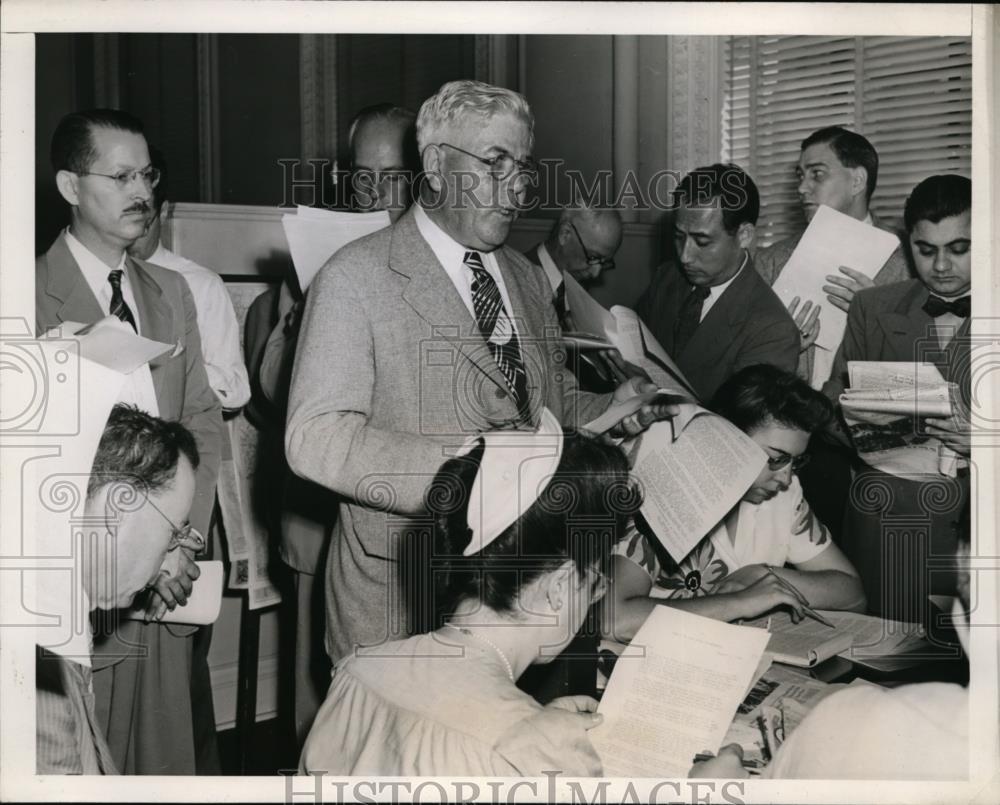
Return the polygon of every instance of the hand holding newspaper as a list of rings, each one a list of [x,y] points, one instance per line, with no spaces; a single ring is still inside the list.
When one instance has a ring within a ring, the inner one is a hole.
[[[925,419],[937,417],[946,418],[955,414],[956,386],[945,381],[935,365],[927,363],[848,361],[849,386],[839,398],[852,441],[861,458],[870,465],[885,472],[902,477],[924,478],[929,474],[954,475],[957,455],[935,438],[926,435]]]

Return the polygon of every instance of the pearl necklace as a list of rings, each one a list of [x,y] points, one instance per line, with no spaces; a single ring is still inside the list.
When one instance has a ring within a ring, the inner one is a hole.
[[[449,622],[444,625],[483,642],[493,649],[503,662],[504,667],[511,682],[515,683],[515,678],[512,666],[510,662],[502,650],[491,640],[485,636],[474,633],[470,630],[464,627],[457,626]]]

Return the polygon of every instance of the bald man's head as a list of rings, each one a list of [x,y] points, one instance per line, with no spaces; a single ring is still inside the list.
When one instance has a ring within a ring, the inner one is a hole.
[[[415,148],[414,113],[388,104],[362,110],[351,125],[348,136],[352,163],[352,183],[356,206],[362,211],[387,210],[393,222],[408,208],[411,198],[410,187],[417,163]]]
[[[595,209],[584,207],[564,209],[546,244],[547,250],[560,270],[571,274],[580,282],[594,281],[603,271],[614,267],[614,257],[621,244],[623,233],[620,213],[614,209]]]

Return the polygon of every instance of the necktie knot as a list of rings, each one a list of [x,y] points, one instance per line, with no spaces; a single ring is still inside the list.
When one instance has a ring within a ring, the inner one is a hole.
[[[968,318],[971,311],[971,300],[970,296],[965,296],[952,300],[947,300],[931,294],[923,306],[923,310],[932,318],[936,318],[949,313],[961,318]]]
[[[463,263],[475,272],[486,270],[483,262],[482,255],[476,251],[469,251],[465,253]]]
[[[109,272],[108,279],[112,292],[109,308],[110,314],[115,316],[132,327],[134,331],[138,332],[136,321],[132,312],[125,300],[122,290],[123,269],[116,269]]]

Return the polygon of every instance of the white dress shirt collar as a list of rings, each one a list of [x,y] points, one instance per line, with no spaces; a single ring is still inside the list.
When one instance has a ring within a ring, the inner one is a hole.
[[[111,288],[107,278],[113,270],[123,270],[122,290],[127,302],[135,315],[134,299],[129,299],[130,291],[128,273],[125,269],[126,256],[124,251],[118,266],[114,269],[110,268],[79,241],[67,228],[64,232],[67,246],[102,308],[103,312],[107,315],[110,309]]]
[[[749,253],[744,250],[744,256],[739,270],[727,281],[719,285],[710,287],[708,296],[703,303],[700,321],[704,321],[709,310],[725,292],[740,274],[745,270],[749,260]]]
[[[414,219],[419,231],[448,275],[473,319],[475,315],[471,292],[472,270],[464,265],[465,254],[471,250],[456,242],[435,223],[430,218],[420,204],[415,204]],[[510,316],[512,308],[505,284],[494,252],[478,252],[482,257],[484,267],[493,278],[499,288],[506,313]],[[517,332],[517,323],[515,318],[512,323]]]

